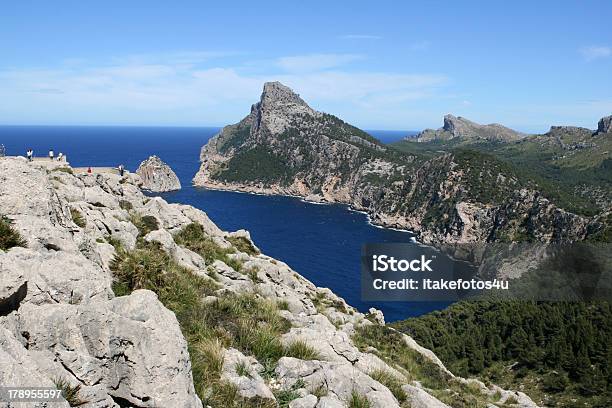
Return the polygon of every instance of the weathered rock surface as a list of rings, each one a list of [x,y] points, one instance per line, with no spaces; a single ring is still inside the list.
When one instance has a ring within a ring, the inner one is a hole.
[[[194,389],[187,346],[175,316],[160,303],[154,293],[147,291],[134,291],[131,295],[115,298],[111,288],[112,277],[108,265],[114,254],[114,247],[102,241],[111,237],[121,240],[127,247],[133,246],[138,232],[127,211],[121,208],[119,201],[130,202],[134,208],[144,208],[146,199],[131,176],[124,180],[112,174],[77,176],[20,159],[4,158],[0,160],[0,213],[14,220],[14,226],[27,241],[27,248],[16,247],[0,254],[0,384],[15,386],[54,386],[53,380],[62,379],[75,386],[81,385],[80,398],[86,401],[85,407],[112,407],[127,406],[150,407],[170,406],[183,407],[202,407]],[[79,227],[72,220],[77,211],[85,226]]]
[[[181,185],[179,179],[171,168],[157,156],[151,156],[140,164],[136,172],[142,179],[142,187],[145,189],[156,192],[163,192],[177,190],[181,189]]]
[[[606,133],[612,133],[612,115],[601,118],[598,123],[598,125],[597,134]]]
[[[181,265],[202,276],[215,275],[220,288],[202,302],[213,302],[228,293],[248,293],[286,304],[279,313],[291,326],[280,339],[285,348],[299,341],[315,349],[319,355],[317,360],[303,360],[292,357],[281,357],[271,378],[263,375],[264,363],[244,350],[225,348],[220,379],[234,386],[238,395],[246,401],[274,401],[281,392],[292,394],[291,407],[346,407],[354,392],[374,407],[393,407],[401,405],[388,387],[373,378],[373,372],[382,370],[395,377],[422,401],[443,406],[419,384],[408,381],[405,369],[378,352],[374,344],[361,350],[352,339],[359,327],[379,327],[327,289],[317,287],[281,262],[259,253],[251,255],[238,251],[228,256],[244,265],[240,272],[219,259],[208,265],[202,257],[176,244],[173,235],[189,224],[198,223],[210,238],[223,249],[231,247],[230,239],[239,237],[250,242],[248,231],[228,233],[217,228],[203,212],[189,206],[168,203],[162,199],[146,197],[139,189],[140,178],[128,174],[124,179],[114,174],[78,175],[55,171],[18,159],[0,158],[0,212],[14,220],[15,227],[28,241],[28,248],[13,248],[0,254],[0,383],[18,386],[35,385],[53,386],[53,380],[60,378],[81,389],[78,396],[87,402],[82,407],[203,407],[195,392],[187,344],[174,314],[164,307],[152,291],[137,290],[126,296],[116,297],[111,289],[112,277],[110,265],[116,249],[108,243],[120,241],[125,248],[133,248],[137,239],[156,243]],[[452,376],[432,352],[421,347],[408,336],[402,335],[406,347],[433,363],[451,382],[468,381]],[[132,220],[146,216],[155,217],[160,228],[141,237]],[[481,394],[486,398],[499,390],[482,386]],[[385,317],[373,310],[370,317],[382,325]],[[537,406],[525,396],[525,406]],[[501,396],[515,394],[500,389]]]

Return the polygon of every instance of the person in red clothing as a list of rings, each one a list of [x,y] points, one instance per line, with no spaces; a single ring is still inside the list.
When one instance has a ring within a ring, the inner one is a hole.
[[[87,173],[90,174],[92,174],[92,168],[90,167],[88,167]]]

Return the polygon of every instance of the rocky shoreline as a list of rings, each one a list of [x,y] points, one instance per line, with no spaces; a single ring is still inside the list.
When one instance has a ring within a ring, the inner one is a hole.
[[[410,337],[393,331],[381,338],[398,337],[394,347],[415,361],[412,369],[394,360],[384,344],[363,335],[387,329],[381,313],[374,310],[364,316],[326,288],[319,288],[281,262],[259,253],[246,231],[223,232],[202,211],[187,205],[171,204],[158,197],[150,198],[142,194],[140,177],[132,174],[74,174],[69,166],[43,163],[29,163],[23,158],[4,158],[0,160],[0,212],[24,239],[24,244],[0,250],[0,302],[3,306],[0,324],[0,383],[15,386],[57,386],[58,378],[77,391],[83,407],[201,407],[207,400],[206,387],[225,383],[243,403],[276,406],[282,398],[290,398],[289,407],[346,407],[352,398],[366,398],[371,407],[417,406],[446,407],[458,398],[475,398],[483,405],[513,403],[523,407],[537,406],[525,395],[453,376],[432,352],[419,346]],[[246,296],[254,301],[281,305],[274,313],[288,325],[277,339],[283,347],[317,351],[314,355],[296,351],[283,355],[272,368],[238,343],[220,348],[221,365],[214,383],[208,384],[192,375],[194,339],[183,334],[183,315],[174,313],[155,290],[139,289],[122,296],[115,295],[118,257],[128,259],[144,251],[154,244],[182,272],[214,284],[211,294],[197,301],[204,307]],[[196,226],[223,257],[210,258],[208,253],[189,250],[178,237],[191,226]],[[413,367],[428,366],[442,384],[432,383]]]

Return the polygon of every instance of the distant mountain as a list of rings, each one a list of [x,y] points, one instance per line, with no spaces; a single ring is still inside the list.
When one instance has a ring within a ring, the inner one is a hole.
[[[455,139],[482,140],[481,146],[498,146],[491,141],[516,140],[511,147],[525,139],[524,135],[496,125],[481,126],[460,118],[446,117],[443,135],[452,136],[448,149],[441,143],[416,143],[405,141],[397,145],[386,146],[368,134],[334,116],[313,110],[294,91],[279,83],[265,83],[260,101],[252,106],[250,114],[237,124],[227,126],[201,149],[201,167],[194,179],[194,184],[211,188],[272,194],[295,195],[314,201],[344,203],[369,213],[373,222],[382,225],[409,229],[419,233],[421,241],[437,244],[477,242],[534,240],[548,242],[594,239],[606,234],[605,217],[598,210],[580,216],[555,202],[555,188],[542,189],[537,180],[493,153],[482,150],[456,149]],[[566,206],[572,204],[573,192]]]
[[[427,129],[421,132],[415,137],[408,137],[406,140],[421,142],[458,140],[463,141],[485,141],[508,142],[519,140],[527,135],[524,134],[498,124],[481,125],[462,117],[456,117],[450,114],[444,115],[444,122],[443,127],[435,130],[431,129]]]

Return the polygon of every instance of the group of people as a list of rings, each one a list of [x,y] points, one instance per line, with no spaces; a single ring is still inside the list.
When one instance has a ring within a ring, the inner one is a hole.
[[[28,161],[33,161],[33,155],[34,151],[31,148],[26,151],[26,156]],[[125,167],[123,164],[119,164],[117,168],[119,175],[123,177],[125,173]],[[50,148],[48,155],[49,159],[53,161],[54,160],[56,160],[54,150]],[[65,161],[65,156],[64,154],[60,152],[57,157],[57,161]],[[88,166],[87,172],[88,174],[92,174],[92,168]]]
[[[31,148],[26,151],[26,157],[28,161],[33,161],[33,156],[34,152]],[[54,160],[56,160],[55,156],[54,149],[50,149],[48,155],[49,159],[53,161]],[[63,153],[61,152],[60,152],[57,157],[57,161],[64,161],[65,157]]]

